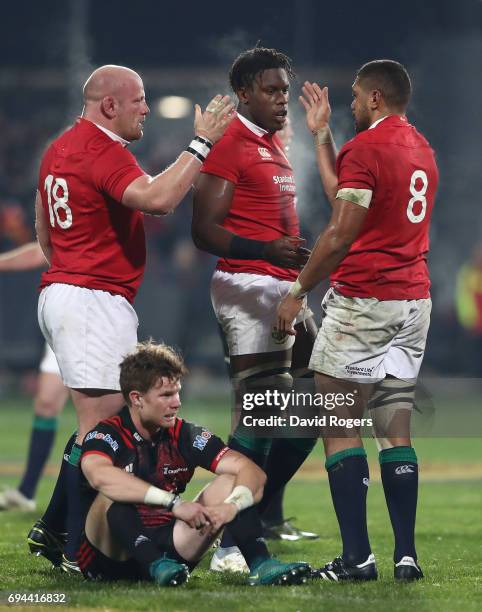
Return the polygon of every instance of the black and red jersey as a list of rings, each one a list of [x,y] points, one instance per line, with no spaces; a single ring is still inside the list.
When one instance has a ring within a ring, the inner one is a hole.
[[[101,422],[85,436],[82,448],[82,458],[90,454],[100,454],[110,459],[114,465],[161,489],[178,494],[183,494],[198,465],[214,473],[220,460],[229,449],[221,439],[205,428],[177,418],[173,427],[160,430],[154,439],[146,440],[137,431],[130,415],[129,409],[126,405],[117,415]],[[156,526],[172,520],[172,514],[164,508],[142,504],[136,505],[145,526]]]

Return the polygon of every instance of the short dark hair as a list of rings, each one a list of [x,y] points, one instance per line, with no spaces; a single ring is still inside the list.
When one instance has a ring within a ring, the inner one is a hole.
[[[404,110],[408,105],[411,94],[411,82],[407,71],[403,65],[396,61],[392,60],[383,59],[369,62],[363,65],[358,71],[356,76],[363,88],[375,89],[379,89],[388,107]]]
[[[126,356],[120,365],[120,387],[125,400],[129,403],[129,393],[134,390],[145,393],[163,377],[167,377],[171,381],[177,381],[188,372],[180,354],[173,348],[164,344],[158,344],[150,340],[137,345],[136,351]]]
[[[280,68],[286,70],[289,78],[293,78],[295,75],[291,63],[291,59],[283,53],[271,48],[255,47],[242,53],[236,58],[231,67],[229,74],[229,80],[231,88],[234,92],[238,91],[241,87],[246,87],[250,88],[258,75],[266,70]]]

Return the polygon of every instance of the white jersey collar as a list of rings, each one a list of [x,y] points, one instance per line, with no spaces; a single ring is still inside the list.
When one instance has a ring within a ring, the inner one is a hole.
[[[382,117],[374,122],[375,123],[372,123],[368,129],[370,129],[374,128],[385,119],[391,115],[387,115],[383,117]]]
[[[268,131],[258,126],[239,113],[237,113],[237,116],[242,123],[251,131],[258,136],[262,137],[269,132]]]
[[[127,147],[130,143],[130,142],[124,139],[115,133],[108,129],[94,122],[91,122],[102,131],[113,140],[119,142],[125,147]]]

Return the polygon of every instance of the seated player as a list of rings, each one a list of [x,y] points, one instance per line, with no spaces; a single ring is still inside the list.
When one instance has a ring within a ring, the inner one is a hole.
[[[224,525],[228,525],[250,568],[249,583],[253,585],[302,583],[311,572],[307,563],[283,563],[270,557],[262,536],[262,527],[255,504],[261,499],[266,478],[264,472],[245,456],[229,448],[216,436],[206,429],[179,418],[181,378],[186,372],[182,359],[169,347],[148,342],[138,346],[137,351],[127,356],[121,364],[120,386],[127,405],[115,416],[101,422],[85,436],[82,448],[81,467],[86,480],[84,493],[91,503],[86,519],[85,532],[78,556],[78,563],[85,577],[93,579],[151,579],[161,586],[175,586],[184,583],[192,570],[210,547]],[[180,498],[198,465],[218,475],[192,502]]]

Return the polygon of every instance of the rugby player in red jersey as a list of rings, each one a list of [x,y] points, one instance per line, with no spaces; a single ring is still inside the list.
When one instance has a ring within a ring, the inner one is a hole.
[[[304,240],[299,237],[299,222],[295,204],[296,186],[291,167],[277,133],[286,125],[292,67],[289,58],[276,50],[258,47],[244,52],[233,63],[230,73],[230,84],[238,99],[237,116],[205,162],[195,188],[192,233],[196,246],[220,257],[212,279],[211,294],[214,310],[228,348],[232,382],[236,390],[261,390],[273,387],[286,391],[291,389],[294,377],[305,376],[316,331],[311,312],[307,309],[296,320],[297,339],[273,331],[273,313],[281,296],[285,295],[310,252],[303,247]],[[237,428],[231,437],[230,446],[246,454],[265,469],[268,477],[261,509],[268,505],[270,497],[281,489],[302,464],[314,445],[314,439],[276,439],[257,437]],[[225,530],[221,551],[217,552],[212,565],[212,569],[233,569],[241,567],[234,560],[223,561],[232,545]]]
[[[119,362],[136,345],[138,320],[132,305],[143,275],[145,263],[145,243],[142,213],[165,214],[173,211],[190,188],[213,144],[220,138],[233,116],[229,97],[215,96],[204,113],[196,104],[194,126],[195,137],[172,165],[155,177],[146,175],[126,146],[142,137],[145,120],[149,112],[141,77],[128,67],[106,65],[95,70],[87,80],[83,88],[84,107],[82,117],[49,145],[41,162],[36,203],[36,225],[39,242],[50,267],[42,276],[38,311],[40,327],[47,341],[54,350],[65,386],[70,389],[78,420],[77,441],[66,450],[71,464],[59,475],[59,487],[54,491],[53,506],[48,508],[43,521],[35,525],[29,537],[32,552],[41,553],[60,564],[58,551],[62,549],[63,515],[59,510],[66,487],[71,499],[75,499],[78,483],[78,463],[83,436],[100,420],[114,414],[123,403],[119,389]],[[63,568],[76,569],[74,562],[82,520],[74,502],[69,504],[67,531],[68,535]]]
[[[424,577],[417,560],[414,537],[418,484],[417,458],[410,439],[410,419],[416,381],[423,358],[431,311],[430,284],[426,259],[429,245],[429,225],[438,182],[438,173],[434,153],[426,139],[409,123],[405,115],[411,93],[410,77],[402,65],[392,60],[375,60],[361,67],[354,82],[352,107],[357,135],[343,146],[335,161],[335,150],[329,126],[330,110],[327,89],[306,82],[300,99],[306,109],[307,125],[314,135],[321,179],[333,208],[331,220],[319,237],[308,262],[279,307],[277,328],[291,335],[296,333],[292,326],[307,294],[323,279],[330,277],[331,286],[322,303],[323,318],[310,361],[318,392],[359,392],[359,397],[370,398],[369,408],[378,445],[383,486],[395,538],[394,577],[403,581]],[[360,435],[335,423],[324,431],[326,463],[332,496],[343,542],[343,554],[317,572],[324,580],[377,579],[376,562],[369,543],[366,520],[366,497],[369,478],[366,456]],[[334,416],[362,416],[365,401],[358,401],[352,410],[345,405],[333,411]]]

